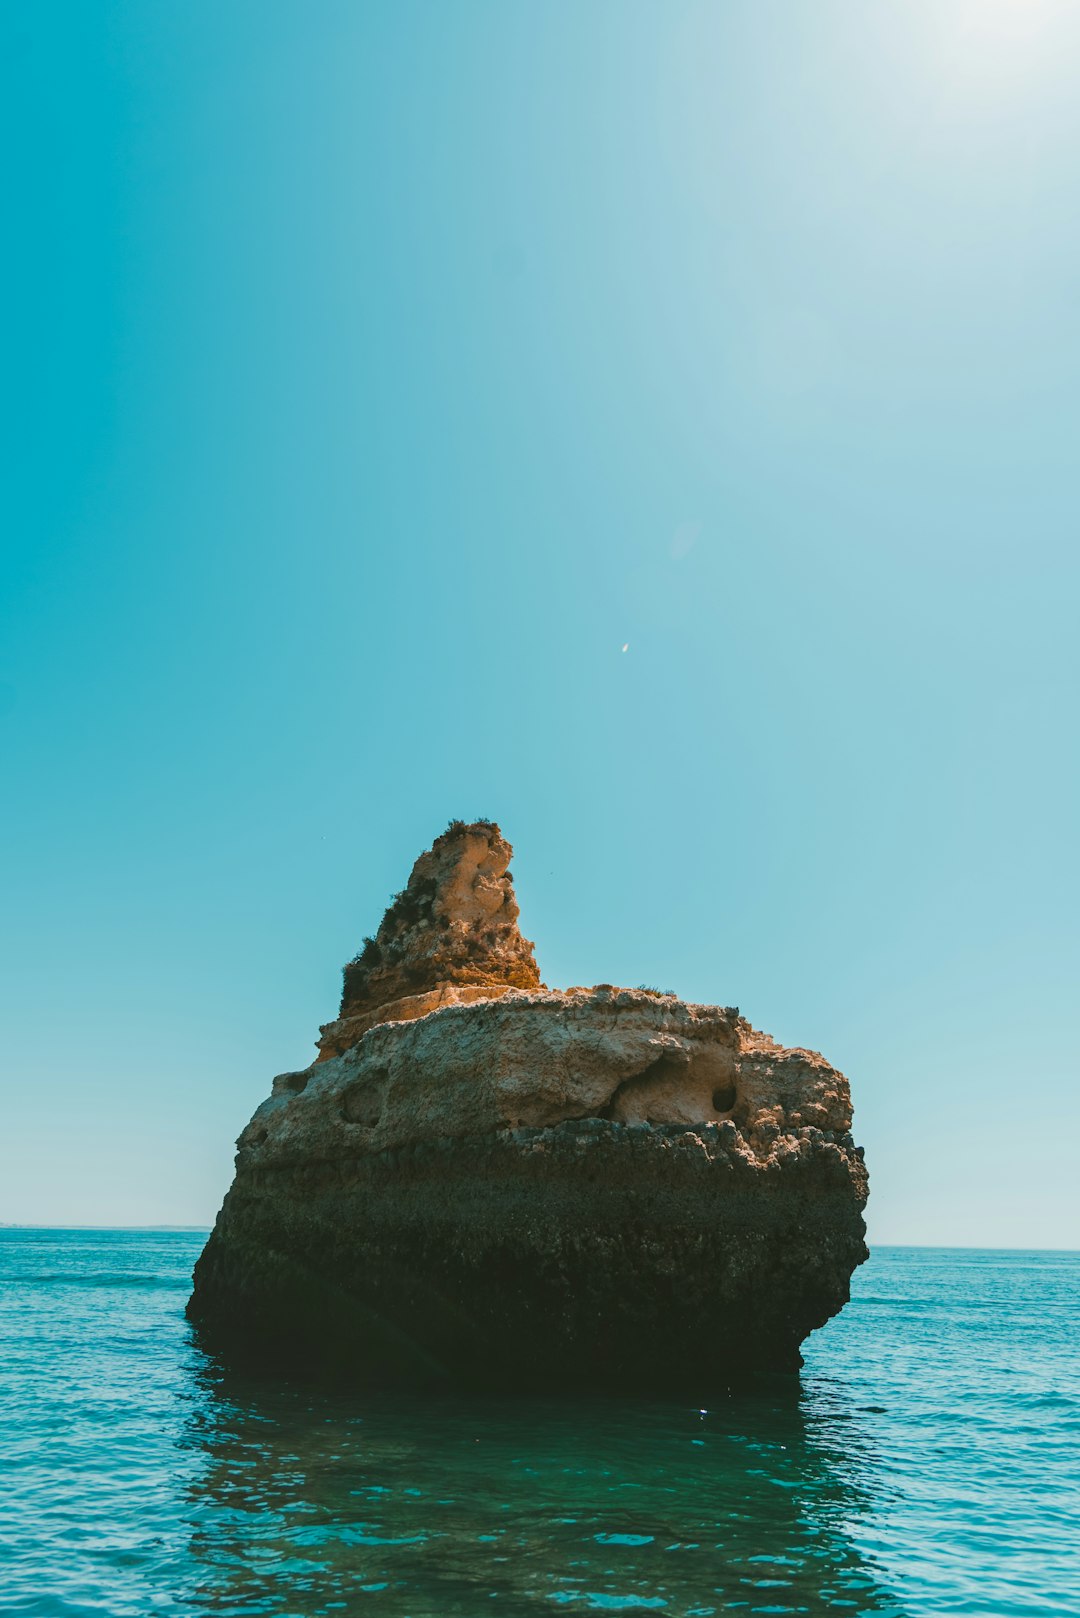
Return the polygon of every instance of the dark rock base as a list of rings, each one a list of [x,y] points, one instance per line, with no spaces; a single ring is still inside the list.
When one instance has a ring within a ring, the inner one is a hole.
[[[704,1397],[750,1372],[797,1372],[802,1340],[848,1301],[850,1272],[867,1256],[862,1216],[866,1174],[850,1143],[818,1138],[782,1162],[725,1150],[716,1133],[622,1127],[593,1119],[319,1163],[253,1165],[239,1174],[199,1263],[188,1313],[207,1345],[293,1369],[348,1376],[366,1384],[645,1391]]]

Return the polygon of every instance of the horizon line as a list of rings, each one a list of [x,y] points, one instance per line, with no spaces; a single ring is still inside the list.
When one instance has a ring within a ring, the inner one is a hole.
[[[48,1224],[24,1222],[0,1221],[0,1232],[7,1230],[137,1232],[212,1233],[215,1225],[170,1223],[125,1225],[119,1224]],[[968,1244],[886,1241],[874,1243],[870,1251],[882,1248],[924,1251],[1003,1253],[1035,1253],[1080,1254],[1080,1247],[1060,1246],[1055,1247],[1009,1246],[983,1246]]]

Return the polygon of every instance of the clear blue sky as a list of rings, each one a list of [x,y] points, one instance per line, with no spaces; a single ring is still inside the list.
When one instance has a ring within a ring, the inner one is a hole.
[[[872,1177],[873,1240],[1079,1246],[1077,654],[1080,394],[1080,7],[1030,0],[711,0],[710,4],[318,3],[42,3],[6,10],[5,503],[0,687],[5,865],[0,983],[0,1220],[209,1223],[231,1178],[232,1142],[278,1071],[305,1065],[338,1000],[341,966],[450,816],[494,816],[512,840],[523,919],[548,983],[645,982],[740,1008],[781,1040],[818,1047],[850,1074]]]

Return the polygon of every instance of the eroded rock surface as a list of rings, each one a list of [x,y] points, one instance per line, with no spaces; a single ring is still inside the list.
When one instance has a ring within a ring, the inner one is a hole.
[[[492,990],[541,988],[532,943],[523,937],[517,925],[519,912],[509,871],[512,849],[494,822],[454,822],[415,863],[406,888],[394,898],[374,938],[367,939],[359,955],[345,967],[343,994],[338,1020],[321,1028],[320,1048],[323,1059],[350,1047],[375,1021],[406,1020],[463,1000],[492,997]]]
[[[212,1336],[272,1348],[290,1358],[333,1363],[364,1377],[541,1386],[594,1385],[705,1390],[742,1369],[797,1369],[800,1341],[844,1305],[851,1271],[864,1257],[865,1167],[852,1139],[848,1081],[815,1052],[779,1047],[731,1008],[695,1005],[640,989],[543,989],[529,944],[518,931],[507,844],[494,824],[453,825],[419,861],[371,944],[346,969],[341,1018],[322,1030],[319,1060],[305,1071],[281,1075],[239,1139],[236,1177],[199,1265],[189,1312]]]

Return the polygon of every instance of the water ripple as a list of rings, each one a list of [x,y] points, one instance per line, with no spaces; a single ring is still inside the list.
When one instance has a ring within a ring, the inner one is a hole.
[[[370,1398],[239,1377],[200,1353],[181,1315],[201,1237],[185,1233],[0,1231],[0,1443],[7,1490],[0,1537],[4,1613],[30,1618],[314,1618],[369,1613],[378,1618],[476,1618],[477,1613],[661,1613],[676,1618],[724,1614],[984,1614],[988,1618],[1063,1618],[1080,1610],[1076,1464],[1080,1382],[1075,1336],[1080,1258],[1065,1254],[983,1254],[885,1249],[856,1278],[852,1306],[810,1343],[801,1387],[727,1396],[705,1411],[661,1402]]]

